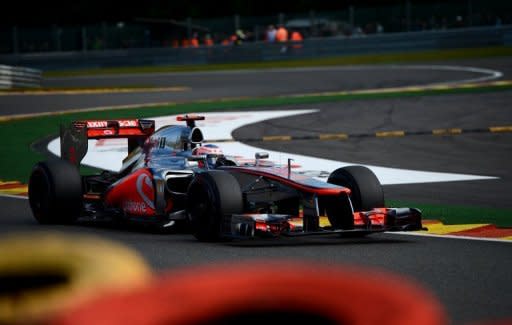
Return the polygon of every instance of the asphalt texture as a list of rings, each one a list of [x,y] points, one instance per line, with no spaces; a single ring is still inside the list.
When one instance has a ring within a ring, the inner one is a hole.
[[[472,324],[478,321],[512,318],[511,243],[413,236],[394,234],[377,234],[357,239],[340,238],[335,236],[220,243],[199,243],[188,233],[160,234],[144,230],[81,226],[40,226],[31,215],[27,200],[0,197],[0,232],[7,233],[47,230],[68,233],[88,233],[123,243],[139,252],[157,273],[183,267],[252,259],[298,259],[337,265],[356,265],[396,273],[421,284],[439,299],[453,324]],[[397,199],[441,203],[459,203],[467,205],[489,205],[510,208],[511,171],[509,166],[512,150],[512,134],[475,133],[444,137],[422,136],[383,139],[375,138],[341,141],[261,142],[258,146],[362,163],[404,168],[497,176],[498,180],[385,186],[385,196]],[[465,128],[512,124],[512,113],[509,106],[512,92],[504,91],[484,94],[429,96],[403,99],[367,100],[330,104],[304,105],[299,108],[318,108],[320,112],[306,116],[268,121],[244,127],[234,132],[234,137],[287,134],[293,135],[335,132],[360,133],[386,129],[419,130],[456,127]],[[216,79],[207,74],[196,76],[196,83],[185,84],[183,75],[171,75],[176,85],[192,87],[190,92],[179,93],[189,99],[207,97],[217,92],[219,96],[259,96],[286,93],[384,87],[446,81],[462,78],[474,78],[474,73],[420,71],[425,74],[402,71],[387,71],[347,73],[335,69],[316,72],[308,70],[272,73],[228,73]],[[27,112],[42,112],[80,107],[109,105],[104,96],[94,95],[45,96],[0,96],[2,115]],[[510,79],[512,59],[460,61],[455,64],[497,69],[505,73],[503,78]],[[129,96],[111,94],[110,101],[124,105],[133,99],[144,101],[140,94]],[[140,79],[123,76],[128,84],[140,84]],[[96,85],[108,78],[83,78]],[[18,105],[19,109],[11,111],[11,105]],[[178,93],[166,94],[172,99]]]

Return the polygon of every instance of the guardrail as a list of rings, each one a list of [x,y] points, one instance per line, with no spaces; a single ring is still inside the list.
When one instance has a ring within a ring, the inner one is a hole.
[[[248,62],[260,62],[277,60],[302,59],[350,55],[372,54],[414,51],[480,47],[501,46],[512,46],[512,25],[499,26],[397,33],[374,34],[357,37],[331,37],[327,38],[307,39],[298,48],[292,44],[285,44],[288,48],[284,52],[282,43],[248,42],[238,46],[234,45],[227,46],[217,45],[211,47],[185,48],[142,48],[118,50],[106,50],[20,54],[0,55],[0,62],[7,64],[33,67],[45,70],[57,70],[130,66],[148,66]]]
[[[13,66],[5,65],[0,65],[0,89],[23,88],[33,88],[40,87],[41,85],[42,74],[41,70],[30,68]]]

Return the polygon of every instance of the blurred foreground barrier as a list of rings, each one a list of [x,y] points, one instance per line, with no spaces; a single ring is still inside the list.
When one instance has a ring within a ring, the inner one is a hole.
[[[221,264],[186,268],[173,271],[155,279],[150,285],[127,292],[118,292],[100,297],[56,316],[48,324],[148,324],[196,324],[294,324],[350,324],[359,325],[380,324],[435,325],[448,324],[444,311],[438,302],[428,291],[407,279],[394,275],[358,268],[324,265],[314,262],[282,261],[259,261]]]
[[[20,67],[5,65],[0,65],[0,89],[21,88],[33,88],[40,87],[41,85],[42,72],[39,70],[30,68]]]
[[[84,301],[94,295],[100,295],[106,290],[122,290],[146,283],[152,274],[146,264],[136,253],[121,245],[91,236],[74,235],[63,235],[59,233],[41,233],[23,233],[6,236],[0,240],[0,324],[17,324],[38,323],[57,312],[61,312]]]

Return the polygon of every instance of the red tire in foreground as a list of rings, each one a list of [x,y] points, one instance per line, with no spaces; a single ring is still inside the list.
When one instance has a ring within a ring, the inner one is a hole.
[[[151,285],[128,292],[115,292],[91,301],[51,319],[51,324],[174,324],[254,324],[308,322],[312,324],[353,324],[434,325],[447,324],[445,313],[436,298],[423,288],[410,280],[394,275],[359,268],[335,266],[293,261],[280,262],[263,260],[250,262],[228,263],[211,266],[199,266],[173,271],[155,279]]]

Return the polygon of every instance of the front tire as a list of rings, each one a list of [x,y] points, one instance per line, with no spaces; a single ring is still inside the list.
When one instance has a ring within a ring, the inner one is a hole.
[[[327,182],[349,188],[352,191],[350,196],[354,210],[355,211],[368,211],[374,209],[372,208],[384,207],[384,196],[381,184],[375,174],[367,167],[354,165],[340,168],[332,172],[329,177]]]
[[[63,224],[72,223],[80,214],[83,208],[82,195],[82,184],[81,177],[77,168],[69,162],[59,159],[54,160],[39,162],[33,167],[28,186],[29,201],[32,212],[36,220],[42,224]]]
[[[219,241],[222,237],[222,229],[224,217],[243,212],[243,198],[241,189],[239,184],[235,177],[227,172],[219,170],[211,170],[206,172],[198,173],[189,186],[188,191],[187,210],[189,214],[191,221],[192,230],[196,238],[201,241]]]
[[[362,211],[368,211],[378,207],[384,207],[384,198],[381,184],[373,172],[369,169],[363,166],[347,166],[336,170],[331,173],[327,182],[333,184],[349,188],[351,191],[350,197],[337,198],[337,202],[331,202],[327,209],[328,218],[333,227],[340,229],[354,229],[354,218],[350,204],[355,212]]]

